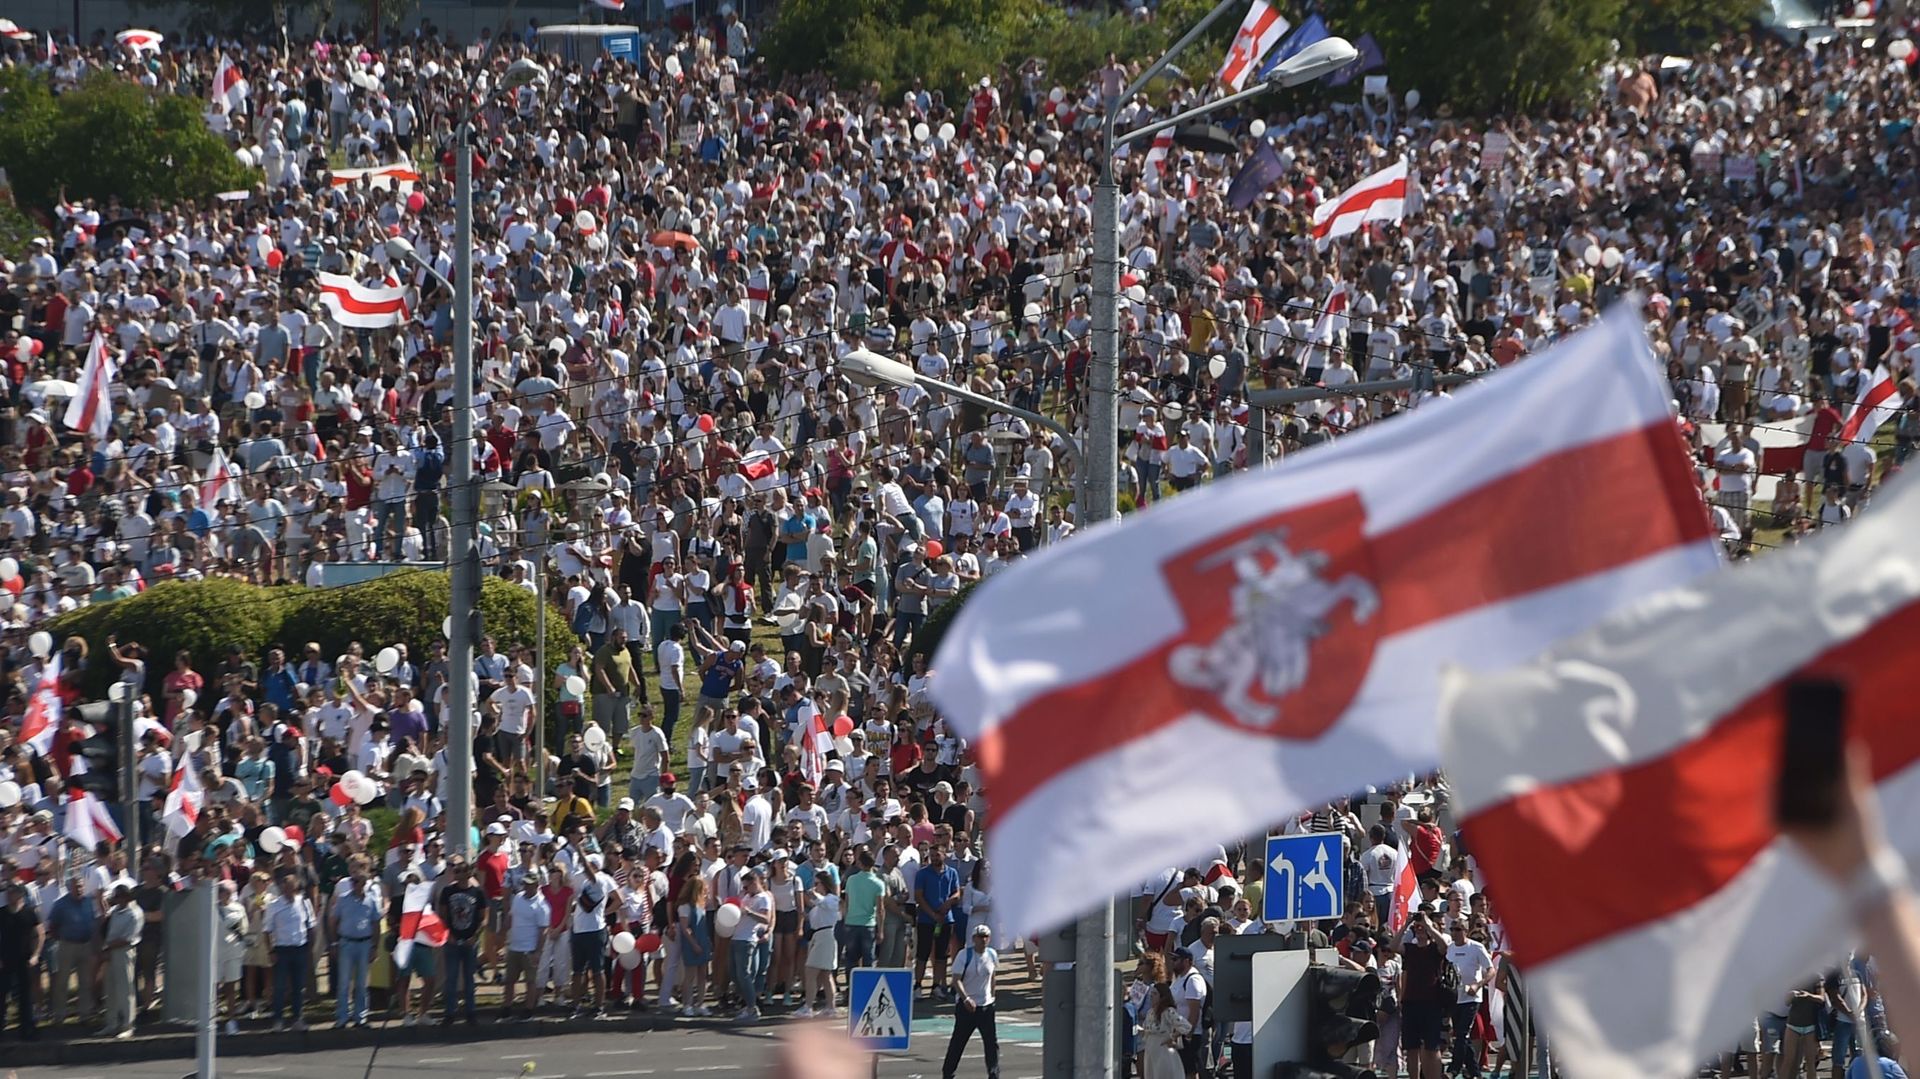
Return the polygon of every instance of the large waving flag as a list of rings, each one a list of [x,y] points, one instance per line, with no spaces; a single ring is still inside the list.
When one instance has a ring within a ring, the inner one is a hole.
[[[399,939],[394,951],[394,963],[404,969],[413,946],[417,943],[432,947],[444,946],[448,938],[448,929],[432,905],[433,882],[413,882],[407,884],[403,896],[402,913],[397,935]]]
[[[97,440],[104,440],[109,433],[112,420],[111,387],[118,376],[119,362],[110,355],[105,333],[96,333],[91,341],[78,388],[63,416],[63,422],[68,429],[90,435]]]
[[[1386,168],[1367,176],[1332,200],[1320,204],[1314,211],[1312,234],[1318,246],[1323,249],[1334,239],[1357,232],[1366,224],[1376,221],[1398,222],[1402,219],[1409,191],[1408,165],[1403,157]]]
[[[1884,362],[1876,369],[1873,379],[1861,392],[1840,430],[1838,437],[1842,445],[1854,441],[1870,442],[1878,428],[1888,419],[1898,414],[1905,402],[1890,363]]]
[[[65,836],[88,851],[95,851],[101,842],[118,843],[123,837],[104,804],[89,791],[75,787],[69,789],[63,831]]]
[[[190,753],[182,752],[179,756],[179,763],[173,775],[169,791],[164,803],[163,818],[169,835],[177,839],[191,832],[195,825],[204,802],[204,790]]]
[[[48,659],[30,696],[21,723],[18,741],[32,747],[37,756],[46,757],[50,752],[61,721],[64,703],[59,690],[62,667],[62,652],[55,652]]]
[[[1159,867],[1356,788],[1436,766],[1438,672],[1449,663],[1489,669],[1530,657],[1635,596],[1709,572],[1719,560],[1662,379],[1631,303],[1550,351],[1494,375],[1459,397],[1147,510],[989,579],[958,614],[935,660],[934,694],[945,715],[972,740],[993,799],[997,913],[1009,933],[1021,935],[1066,922],[1088,897],[1115,894]]]
[[[1543,1012],[1563,1071],[1575,1079],[1677,1079],[1747,1034],[1757,1013],[1779,1008],[1789,988],[1841,963],[1848,950],[1848,915],[1842,894],[1775,830],[1772,795],[1782,751],[1783,683],[1800,674],[1838,680],[1849,687],[1848,735],[1867,744],[1887,821],[1920,819],[1920,730],[1911,717],[1910,641],[1920,630],[1920,487],[1901,479],[1861,517],[1795,547],[1637,603],[1522,667],[1494,675],[1450,677],[1442,726],[1443,757],[1474,860],[1497,895],[1514,957],[1527,973],[1529,994]],[[1920,830],[1895,825],[1889,838],[1907,860],[1920,859]]]
[[[221,53],[210,87],[210,97],[213,102],[224,105],[228,112],[238,111],[248,98],[250,90],[245,77],[226,54]]]
[[[379,287],[363,285],[351,277],[320,272],[316,276],[321,292],[319,298],[338,325],[366,330],[399,326],[407,317],[406,290],[400,287]]]
[[[1293,33],[1271,52],[1264,64],[1259,67],[1258,77],[1263,80],[1269,78],[1278,66],[1307,47],[1330,37],[1331,32],[1323,17],[1317,12],[1307,16]]]
[[[1218,75],[1220,81],[1234,91],[1241,90],[1249,76],[1269,50],[1286,34],[1290,24],[1267,0],[1254,0],[1231,45]]]

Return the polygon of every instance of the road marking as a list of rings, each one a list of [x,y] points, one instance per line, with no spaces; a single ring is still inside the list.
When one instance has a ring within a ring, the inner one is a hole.
[[[584,1073],[587,1079],[604,1079],[604,1077],[614,1077],[648,1075],[654,1074],[653,1069],[636,1069],[632,1070],[601,1071]]]
[[[417,1063],[421,1065],[431,1065],[457,1063],[463,1061],[465,1057],[437,1057],[433,1058],[421,1058]]]
[[[257,1066],[247,1068],[233,1069],[234,1074],[246,1075],[251,1074],[272,1074],[284,1071],[284,1067],[278,1066]]]
[[[732,1064],[725,1065],[693,1066],[676,1069],[676,1073],[681,1072],[711,1072],[740,1070],[741,1065]]]
[[[611,1056],[614,1055],[631,1055],[639,1053],[641,1049],[618,1049],[602,1050],[596,1051],[595,1055]]]
[[[713,1045],[691,1045],[680,1047],[682,1051],[720,1051],[728,1047]]]

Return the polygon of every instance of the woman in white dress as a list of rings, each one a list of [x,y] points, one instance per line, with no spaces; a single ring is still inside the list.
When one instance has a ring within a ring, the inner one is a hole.
[[[821,1017],[831,1019],[836,1016],[834,971],[838,961],[837,930],[841,908],[835,878],[830,874],[821,870],[815,874],[813,897],[806,911],[807,936],[804,965],[801,973],[802,989],[801,1006],[794,1013],[795,1018]],[[825,1003],[816,1008],[816,1000],[824,991]]]
[[[1175,1006],[1170,984],[1161,981],[1152,987],[1152,998],[1147,1017],[1138,1025],[1143,1059],[1143,1079],[1184,1079],[1185,1073],[1179,1054],[1179,1045],[1191,1032],[1191,1025]]]

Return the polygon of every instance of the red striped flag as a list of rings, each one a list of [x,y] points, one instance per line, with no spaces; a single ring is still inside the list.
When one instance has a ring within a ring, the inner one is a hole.
[[[1397,850],[1393,874],[1393,880],[1389,911],[1385,912],[1387,916],[1387,925],[1390,931],[1397,934],[1403,931],[1417,902],[1417,880],[1410,856],[1412,841],[1403,839]]]
[[[1498,902],[1512,948],[1568,1077],[1677,1079],[1750,1032],[1754,1015],[1781,1007],[1789,988],[1842,961],[1849,946],[1844,898],[1775,828],[1772,797],[1783,742],[1782,684],[1804,674],[1849,685],[1848,734],[1867,745],[1888,820],[1909,820],[1920,799],[1920,727],[1911,720],[1910,641],[1920,629],[1920,587],[1911,538],[1920,527],[1920,488],[1897,479],[1864,516],[1808,541],[1634,605],[1517,670],[1449,680],[1442,752],[1469,846]],[[1920,857],[1920,830],[1894,827],[1890,839],[1908,860]]]
[[[761,452],[742,459],[739,464],[739,472],[750,481],[757,481],[773,475],[777,469],[777,463],[771,454]]]
[[[399,325],[406,317],[405,289],[397,287],[379,287],[363,285],[353,278],[334,274],[321,273],[316,275],[321,292],[320,299],[327,307],[334,321],[341,326],[368,329],[385,328]]]
[[[1491,668],[1535,655],[1545,644],[1586,628],[1624,600],[1710,571],[1719,558],[1641,321],[1627,302],[1593,329],[1490,377],[1473,392],[1290,458],[1285,466],[1236,478],[1133,515],[1127,523],[1051,549],[987,581],[956,617],[935,661],[934,693],[945,715],[970,738],[993,798],[997,917],[1016,936],[1065,922],[1086,898],[1117,893],[1162,865],[1374,781],[1431,769],[1437,762],[1437,673],[1448,663]]]
[[[1884,363],[1876,370],[1872,381],[1859,396],[1840,430],[1838,438],[1843,444],[1854,441],[1871,441],[1881,424],[1898,413],[1904,403],[1890,364]]]
[[[247,499],[240,481],[240,471],[217,445],[213,451],[200,488],[200,505],[211,513],[224,501],[243,502]]]
[[[229,112],[240,109],[249,96],[249,85],[241,72],[226,55],[222,52],[211,84],[210,97],[214,103],[223,104]]]
[[[1338,198],[1321,204],[1314,211],[1312,233],[1318,246],[1323,249],[1334,239],[1357,232],[1364,224],[1375,221],[1398,222],[1402,219],[1409,190],[1407,162],[1402,158],[1390,166],[1366,177],[1342,193]]]
[[[1265,0],[1254,0],[1229,49],[1218,76],[1220,81],[1234,91],[1241,91],[1247,78],[1258,66],[1267,53],[1287,32],[1290,24]]]
[[[63,422],[69,429],[103,440],[109,435],[112,421],[111,386],[117,378],[120,363],[109,354],[106,334],[96,333],[91,341],[77,390],[63,416]]]
[[[95,851],[101,842],[119,843],[123,836],[104,804],[96,797],[82,788],[70,787],[65,819],[63,823],[63,834],[76,844],[89,851]]]
[[[163,810],[163,820],[170,835],[178,839],[193,830],[204,801],[204,791],[190,754],[183,751],[173,775]]]
[[[62,653],[56,651],[47,661],[33,690],[22,718],[18,741],[31,746],[37,755],[45,758],[49,754],[61,720],[64,702],[58,687],[62,669]]]
[[[405,968],[412,948],[416,943],[432,947],[444,946],[448,938],[448,929],[432,905],[433,882],[413,882],[407,884],[403,895],[402,912],[397,934],[398,942],[394,951],[394,963]]]

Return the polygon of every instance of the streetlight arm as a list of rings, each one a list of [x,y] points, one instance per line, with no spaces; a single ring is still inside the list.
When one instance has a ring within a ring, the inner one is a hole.
[[[1113,143],[1117,146],[1128,144],[1138,139],[1150,136],[1266,93],[1280,85],[1276,80],[1262,83],[1233,94],[1203,104],[1170,117],[1137,128],[1115,138]]]
[[[1062,423],[1042,413],[1027,410],[948,382],[916,374],[915,381],[922,388],[950,395],[959,400],[1022,419],[1045,428],[1060,436],[1064,451],[1074,467],[1076,509],[1084,517],[1087,511],[1084,491],[1086,476],[1083,457],[1074,433]]]
[[[1119,101],[1129,100],[1170,64],[1175,57],[1204,33],[1210,25],[1230,9],[1241,7],[1242,0],[1220,0],[1215,7],[1159,58],[1142,71],[1120,95]],[[1109,113],[1107,124],[1110,131],[1113,113]]]

